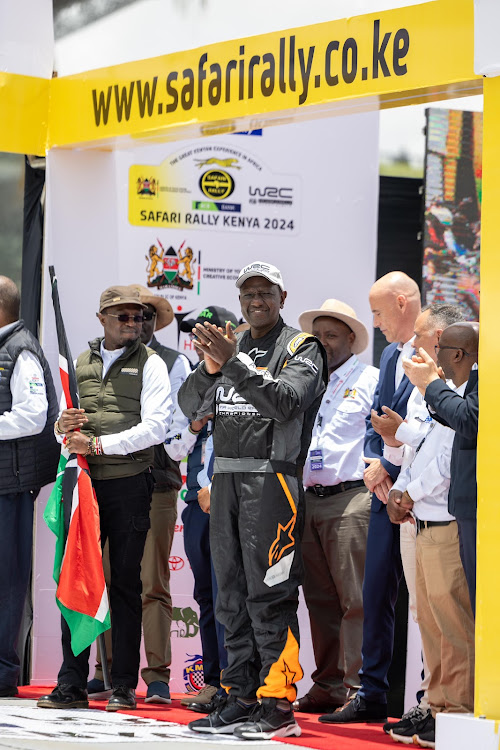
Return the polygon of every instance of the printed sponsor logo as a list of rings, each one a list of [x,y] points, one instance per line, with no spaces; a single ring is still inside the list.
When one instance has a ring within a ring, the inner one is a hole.
[[[250,197],[249,201],[252,205],[256,203],[263,204],[271,204],[292,205],[293,201],[293,187],[283,187],[273,186],[257,187],[249,186],[249,193]]]
[[[178,556],[170,556],[169,559],[169,567],[172,572],[174,572],[180,570],[184,567],[185,563],[182,557]]]
[[[200,177],[199,184],[201,190],[206,197],[220,200],[224,200],[230,196],[234,190],[235,186],[234,180],[230,174],[222,170],[215,170],[213,169],[206,172]]]
[[[184,682],[186,691],[193,693],[198,692],[204,685],[204,677],[202,656],[198,654],[191,656],[187,654],[183,674]]]
[[[197,613],[190,607],[181,608],[177,607],[173,607],[172,612],[172,617],[171,634],[181,638],[191,638],[196,636],[199,631],[199,621]]]

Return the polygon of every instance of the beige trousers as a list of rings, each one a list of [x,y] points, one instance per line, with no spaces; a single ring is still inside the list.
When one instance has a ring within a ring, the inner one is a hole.
[[[169,586],[170,576],[169,562],[177,515],[177,490],[170,490],[165,492],[153,492],[150,513],[151,528],[148,533],[141,565],[142,595],[142,612],[144,644],[148,666],[141,670],[141,675],[146,684],[156,681],[169,682],[170,675],[171,653],[170,635],[172,616],[172,603]],[[110,578],[109,559],[106,545],[103,555],[103,565],[107,584]],[[97,660],[94,678],[102,680],[101,656],[97,648]],[[105,635],[108,662],[111,666],[111,629]]]
[[[474,623],[467,584],[460,557],[457,521],[452,521],[449,525],[430,527],[418,532],[416,544],[416,590],[418,621],[430,673],[428,698],[433,717],[439,712],[473,712],[474,667]]]
[[[316,669],[312,675],[314,684],[309,692],[317,701],[343,704],[359,687],[358,673],[361,667],[361,653],[363,622],[362,590],[371,499],[369,491],[363,488],[355,488],[348,491],[320,499],[313,492],[306,492],[305,526],[302,545],[305,572],[303,590],[309,614]]]
[[[416,525],[408,522],[406,522],[400,525],[400,546],[403,569],[409,595],[409,607],[413,620],[418,624],[416,593]],[[420,701],[420,707],[425,710],[429,708],[428,697],[427,692],[430,678],[430,674],[424,649],[422,643],[423,677],[420,688],[423,692],[423,696]]]

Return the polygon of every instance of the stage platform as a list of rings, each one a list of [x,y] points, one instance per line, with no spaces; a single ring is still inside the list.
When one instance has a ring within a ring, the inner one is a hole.
[[[209,750],[246,745],[256,748],[275,748],[277,742],[317,750],[381,750],[383,746],[395,748],[396,744],[383,732],[381,724],[362,724],[332,727],[318,723],[317,716],[310,714],[297,714],[297,719],[302,729],[301,738],[290,738],[263,742],[235,740],[230,736],[205,736],[195,735],[185,726],[197,716],[194,712],[183,709],[180,705],[181,695],[174,695],[171,705],[144,704],[143,696],[138,695],[138,711],[108,713],[104,711],[106,702],[91,701],[90,710],[49,710],[36,708],[36,699],[41,695],[51,691],[52,686],[20,687],[18,698],[0,700],[0,750],[46,750],[54,748],[58,750],[74,750],[76,743],[90,744],[93,750],[109,750],[116,747],[117,743],[128,745],[130,749],[150,743],[154,744],[154,750],[168,750],[177,747],[187,750]]]

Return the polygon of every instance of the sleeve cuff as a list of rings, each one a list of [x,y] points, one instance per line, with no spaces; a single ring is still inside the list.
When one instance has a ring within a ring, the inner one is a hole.
[[[383,458],[390,463],[396,466],[401,466],[403,459],[404,447],[395,447],[384,445]]]
[[[411,498],[415,503],[423,499],[423,494],[421,485],[418,479],[412,481],[407,485],[406,490]]]

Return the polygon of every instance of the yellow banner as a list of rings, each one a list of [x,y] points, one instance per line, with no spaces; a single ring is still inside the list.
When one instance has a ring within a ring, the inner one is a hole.
[[[230,132],[245,123],[250,127],[260,127],[277,112],[295,116],[305,109],[328,110],[332,105],[362,99],[355,105],[367,107],[390,106],[403,99],[412,104],[425,96],[459,90],[480,90],[482,79],[473,74],[473,0],[437,0],[429,3],[211,45],[201,48],[52,80],[49,145],[98,144],[125,137],[161,137],[184,127],[183,136],[213,132],[212,124]]]
[[[48,117],[50,80],[1,72],[0,77],[0,151],[16,153],[22,153],[44,155],[47,141]]]

